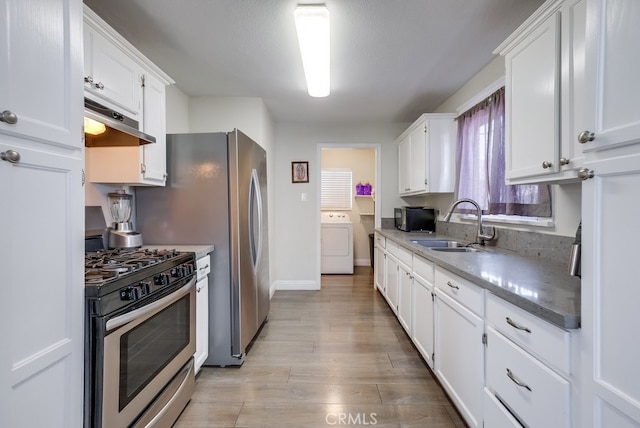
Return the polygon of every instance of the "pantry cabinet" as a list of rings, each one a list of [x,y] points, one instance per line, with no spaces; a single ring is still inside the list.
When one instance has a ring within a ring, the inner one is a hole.
[[[84,304],[83,236],[84,215],[82,109],[82,4],[80,0],[59,2],[35,0],[0,0],[0,27],[4,30],[0,44],[0,111],[4,111],[4,121],[0,121],[0,182],[2,186],[0,221],[3,227],[0,249],[0,267],[3,293],[0,302],[0,336],[3,340],[0,356],[0,427],[81,427],[83,422]]]
[[[399,174],[399,195],[404,196],[432,193],[448,193],[453,191],[455,176],[455,149],[457,130],[454,114],[424,114],[415,122],[397,139],[399,160],[398,168]]]
[[[636,46],[640,36],[640,6],[635,0],[588,0],[588,13],[586,53],[588,90],[587,106],[589,125],[584,129],[594,133],[592,142],[588,137],[584,145],[587,157],[582,188],[582,300],[581,329],[583,345],[581,378],[582,382],[582,426],[640,427],[640,374],[636,368],[640,353],[640,347],[636,340],[627,340],[622,332],[636,331],[640,325],[637,315],[637,303],[640,299],[640,290],[637,286],[637,244],[640,234],[635,213],[638,206],[636,199],[640,183],[640,113],[637,98],[640,88],[638,73],[640,69],[640,52]]]
[[[88,41],[85,45],[85,96],[116,110],[138,121],[140,130],[155,137],[155,143],[129,147],[90,147],[86,149],[87,178],[90,182],[135,185],[149,185],[164,186],[167,178],[166,163],[166,112],[165,87],[173,81],[85,5],[84,10],[84,30]]]
[[[505,155],[507,184],[550,183],[577,180],[577,170],[583,166],[584,159],[581,145],[576,138],[585,126],[585,58],[586,0],[559,0],[547,2],[494,52],[505,56],[506,73],[505,86]]]

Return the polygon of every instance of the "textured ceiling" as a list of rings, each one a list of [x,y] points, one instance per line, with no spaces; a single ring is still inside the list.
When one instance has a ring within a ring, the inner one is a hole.
[[[325,99],[308,97],[296,39],[293,11],[296,5],[305,1],[277,0],[83,0],[86,4],[176,81],[177,87],[190,96],[262,97],[276,122],[412,122],[422,113],[432,111],[457,90],[493,58],[492,51],[541,4],[544,0],[325,0],[331,16],[331,95]]]

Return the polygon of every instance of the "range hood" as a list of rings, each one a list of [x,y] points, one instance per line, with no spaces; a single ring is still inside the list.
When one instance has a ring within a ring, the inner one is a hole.
[[[92,100],[85,98],[85,109],[84,113],[85,121],[85,146],[90,147],[109,147],[136,146],[157,142],[154,137],[138,130],[138,121],[130,118],[114,110],[100,104]],[[89,123],[95,124],[98,128],[97,132],[90,130]]]

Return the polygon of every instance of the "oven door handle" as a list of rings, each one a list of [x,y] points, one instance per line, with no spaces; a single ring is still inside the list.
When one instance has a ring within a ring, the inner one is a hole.
[[[161,310],[177,301],[184,296],[189,293],[196,283],[196,279],[195,275],[183,287],[172,293],[150,304],[107,321],[106,326],[106,331],[109,332],[134,320],[143,318]]]

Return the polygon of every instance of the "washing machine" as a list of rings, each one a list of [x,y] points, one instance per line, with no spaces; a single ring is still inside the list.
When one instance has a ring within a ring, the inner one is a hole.
[[[354,249],[353,240],[353,224],[350,219],[348,214],[341,212],[329,212],[323,211],[321,214],[321,274],[353,274],[354,267],[353,256]]]

